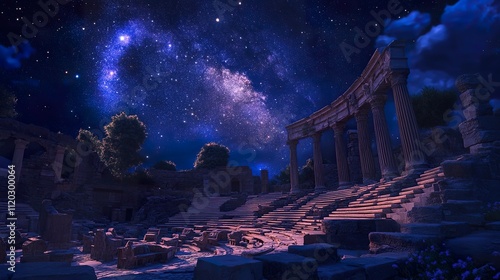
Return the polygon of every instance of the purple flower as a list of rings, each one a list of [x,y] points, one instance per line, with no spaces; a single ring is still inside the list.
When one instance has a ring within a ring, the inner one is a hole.
[[[461,274],[462,278],[462,280],[467,278],[470,274],[470,272],[469,271],[465,271],[465,272]]]
[[[397,264],[393,264],[392,267],[392,268],[397,269],[398,269],[398,265]]]
[[[498,273],[492,277],[494,278],[492,279],[498,280],[496,279],[500,279],[500,272]]]

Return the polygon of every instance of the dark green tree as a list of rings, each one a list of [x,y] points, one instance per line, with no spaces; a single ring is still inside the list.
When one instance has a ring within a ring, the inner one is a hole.
[[[289,184],[290,182],[290,165],[287,165],[285,168],[280,171],[280,172],[273,180],[277,182],[277,184],[283,185],[284,184]]]
[[[158,170],[163,170],[176,171],[176,165],[174,162],[170,161],[158,161],[153,165],[153,169],[154,168]]]
[[[122,178],[130,167],[136,166],[142,163],[144,159],[139,153],[140,149],[146,138],[146,126],[139,119],[136,115],[129,116],[122,112],[119,114],[112,117],[112,121],[104,127],[107,136],[102,141],[100,151],[100,157],[106,166],[115,177]]]
[[[218,167],[225,167],[228,163],[230,150],[226,146],[212,142],[211,142],[204,145],[201,149],[197,156],[196,160],[194,164],[194,168],[197,169],[203,168],[212,169]]]
[[[412,102],[418,125],[422,128],[431,128],[437,126],[446,125],[445,119],[443,116],[446,111],[452,108],[458,97],[458,93],[454,90],[441,90],[431,87],[424,87],[418,95],[412,96]]]
[[[4,88],[0,88],[0,117],[5,118],[15,118],[17,115],[15,108],[17,101],[15,94],[11,92]]]

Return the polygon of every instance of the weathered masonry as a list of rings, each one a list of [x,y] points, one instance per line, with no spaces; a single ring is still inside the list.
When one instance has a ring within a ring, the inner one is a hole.
[[[291,124],[286,127],[288,134],[288,144],[290,148],[290,164],[291,192],[296,192],[298,188],[298,177],[297,146],[300,140],[309,137],[313,138],[313,149],[315,180],[315,189],[319,190],[325,187],[322,165],[322,156],[320,139],[323,132],[330,129],[334,130],[334,137],[339,183],[340,188],[351,185],[347,155],[347,145],[344,138],[346,122],[355,117],[358,133],[359,154],[364,182],[375,181],[375,164],[371,146],[371,138],[368,121],[369,113],[372,112],[379,163],[383,179],[389,179],[398,176],[398,169],[392,149],[388,127],[384,112],[384,107],[387,97],[387,90],[392,89],[394,98],[403,154],[405,162],[404,173],[409,173],[426,165],[425,158],[419,146],[419,137],[417,124],[407,87],[407,79],[409,72],[405,50],[405,46],[402,42],[394,41],[381,52],[375,51],[360,77],[338,98],[329,105],[313,113],[307,117]]]

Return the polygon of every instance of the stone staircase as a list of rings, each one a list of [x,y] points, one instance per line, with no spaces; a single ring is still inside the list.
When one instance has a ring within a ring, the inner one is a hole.
[[[323,193],[317,192],[312,192],[300,197],[299,197],[292,202],[284,206],[278,208],[268,213],[257,219],[259,223],[262,227],[271,229],[276,230],[290,230],[296,222],[300,221],[310,210],[310,208],[301,207],[306,205],[309,201],[317,197]]]
[[[377,253],[391,251],[397,251],[422,249],[432,243],[442,242],[442,240],[458,237],[468,234],[475,230],[484,228],[485,220],[483,212],[485,203],[475,197],[477,190],[476,179],[470,178],[464,180],[450,177],[442,173],[442,168],[438,167],[432,171],[427,172],[428,176],[424,176],[418,183],[425,184],[432,184],[432,187],[426,189],[420,198],[416,197],[410,202],[402,204],[402,209],[386,215],[402,224],[400,233],[379,232],[373,232],[369,234],[370,244],[370,251]],[[430,192],[426,197],[425,192]],[[436,175],[432,178],[431,173]],[[460,162],[459,158],[456,162]]]
[[[259,205],[263,206],[267,206],[272,204],[272,202],[277,200],[287,195],[280,192],[276,192],[272,193],[249,196],[245,204],[239,207],[234,210],[227,212],[222,212],[223,216],[220,218],[213,220],[207,222],[207,225],[213,227],[219,227],[224,226],[228,227],[249,226],[255,226],[257,219],[255,212],[259,209]]]
[[[423,172],[420,176],[415,179],[404,177],[398,177],[388,182],[382,183],[350,203],[346,207],[338,208],[328,215],[328,219],[369,219],[392,218],[400,223],[406,215],[406,212],[410,210],[417,204],[423,202],[433,191],[432,184],[444,179],[444,174],[440,166]]]
[[[28,204],[20,203],[16,203],[15,207],[16,223],[16,229],[22,232],[35,231],[38,225],[38,218],[39,214],[32,208]],[[8,229],[6,225],[8,223],[7,219],[8,215],[8,201],[0,201],[0,237],[4,237],[8,236]]]
[[[208,221],[212,220],[216,220],[225,214],[225,212],[221,212],[219,208],[224,202],[228,201],[232,197],[217,197],[203,197],[196,199],[186,211],[182,211],[174,216],[170,217],[168,222],[164,224],[158,226],[163,228],[182,227],[193,227],[196,225],[206,225]],[[201,204],[196,203],[197,199],[201,201]]]
[[[305,232],[310,231],[317,231],[321,230],[321,222],[329,213],[338,208],[347,206],[350,201],[352,201],[361,195],[373,189],[376,184],[372,184],[365,186],[355,186],[351,188],[326,192],[312,199],[301,207],[301,209],[308,209],[310,210],[306,215],[302,217],[300,221],[296,222],[292,229]]]

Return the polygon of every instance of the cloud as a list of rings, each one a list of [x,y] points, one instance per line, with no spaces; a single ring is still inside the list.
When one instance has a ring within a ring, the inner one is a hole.
[[[498,66],[500,62],[498,39],[500,35],[500,1],[486,0],[459,0],[458,2],[445,8],[438,24],[429,29],[430,21],[430,15],[417,12],[412,12],[406,17],[391,23],[386,29],[382,35],[377,38],[377,47],[384,46],[393,39],[409,39],[414,40],[414,44],[409,46],[408,56],[411,73],[409,80],[409,87],[415,89],[425,86],[434,86],[440,88],[450,88],[454,86],[452,82],[456,77],[464,73],[472,73],[477,72],[485,74],[492,73],[494,77],[499,76],[500,72]]]
[[[18,51],[16,51],[16,48],[12,46],[8,47],[0,45],[0,68],[7,69],[17,69],[21,67],[21,61],[30,57],[34,50],[28,42],[26,42],[19,46]]]

